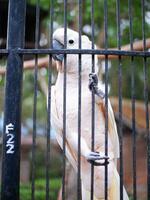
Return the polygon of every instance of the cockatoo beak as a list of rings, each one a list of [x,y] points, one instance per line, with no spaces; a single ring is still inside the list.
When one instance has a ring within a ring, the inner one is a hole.
[[[55,38],[53,41],[53,49],[58,50],[65,48],[64,47],[64,45],[57,40]],[[62,62],[64,57],[64,55],[62,54],[53,54],[54,61],[55,60]]]
[[[62,67],[63,69],[62,64],[64,57],[64,55],[62,54],[53,54],[52,56],[55,61],[56,59],[56,66],[58,71],[62,72],[63,71]],[[64,45],[57,40],[55,38],[53,41],[53,49],[58,50],[65,48],[64,47]]]

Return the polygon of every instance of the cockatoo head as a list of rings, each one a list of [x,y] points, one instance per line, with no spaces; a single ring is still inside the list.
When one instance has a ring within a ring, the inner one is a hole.
[[[79,49],[79,33],[73,30],[69,29],[67,29],[66,40],[66,49],[71,49],[69,50],[75,49]],[[79,64],[79,55],[77,54],[67,54],[66,63],[66,69],[67,73],[76,73],[78,72]],[[63,49],[65,48],[64,41],[64,28],[60,28],[56,30],[53,35],[53,49]],[[92,55],[88,54],[82,54],[81,59],[82,73],[90,73],[92,69]],[[64,70],[64,55],[62,54],[53,54],[53,58],[56,60],[57,68],[59,72],[63,72]],[[92,44],[88,37],[84,35],[82,35],[81,38],[81,48],[84,49],[91,49],[92,45]],[[95,71],[97,74],[97,57],[95,54]],[[96,45],[95,48],[96,50]]]

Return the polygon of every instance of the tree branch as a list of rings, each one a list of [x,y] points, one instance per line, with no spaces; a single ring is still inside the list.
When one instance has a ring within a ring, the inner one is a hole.
[[[38,58],[38,67],[41,68],[47,68],[49,62],[49,58],[47,55],[46,57],[40,58]],[[24,70],[30,70],[34,69],[35,65],[35,60],[34,59],[32,60],[24,61]],[[5,66],[1,67],[3,66],[0,66],[0,75],[5,75],[6,69],[5,71]],[[55,66],[55,62],[53,60],[52,65],[53,66]]]
[[[143,40],[139,40],[141,41],[137,41],[133,43],[133,50],[136,51],[144,51]],[[121,50],[126,51],[131,51],[131,49],[130,44],[126,44],[128,45],[125,45],[121,47]],[[150,38],[149,38],[147,39],[146,40],[146,49],[150,48]],[[118,55],[108,55],[108,59],[117,59],[118,57]],[[105,59],[105,55],[98,55],[98,58],[101,59]],[[108,49],[111,50],[119,50],[116,48],[111,48],[113,49]]]
[[[46,57],[40,58],[38,60],[38,67],[41,68],[46,68],[48,65],[49,61],[49,57],[47,55]],[[133,43],[133,50],[136,51],[143,51],[144,49],[143,44],[143,40],[139,40],[141,41],[137,41]],[[34,69],[35,65],[35,60],[33,59],[34,60],[24,61],[24,70],[30,69],[28,70],[30,70]],[[129,51],[131,50],[130,45],[131,44],[128,44],[123,46],[122,45],[121,50],[125,51]],[[0,66],[0,75],[5,75],[6,70],[5,67],[6,66]],[[146,49],[150,48],[150,38],[149,38],[147,39],[146,40]],[[117,59],[118,57],[118,55],[108,55],[108,59]],[[105,59],[105,55],[98,55],[98,58],[101,59]],[[53,68],[55,66],[55,62],[53,60],[52,64]],[[108,49],[111,50],[119,50],[116,48],[112,48],[114,49]]]

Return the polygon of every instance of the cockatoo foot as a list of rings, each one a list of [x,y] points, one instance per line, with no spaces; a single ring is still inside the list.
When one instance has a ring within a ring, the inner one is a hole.
[[[89,90],[93,92],[94,92],[94,94],[98,96],[102,99],[105,97],[105,93],[98,87],[98,78],[97,74],[93,73],[90,73],[89,76]]]
[[[104,155],[100,155],[100,153],[96,152],[90,152],[86,157],[87,161],[96,166],[105,165],[107,163],[108,165],[108,161],[109,157]]]

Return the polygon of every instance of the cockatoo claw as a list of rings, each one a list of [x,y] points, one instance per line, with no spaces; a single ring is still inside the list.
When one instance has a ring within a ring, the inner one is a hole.
[[[97,87],[98,83],[98,78],[96,74],[94,73],[90,73],[89,76],[89,88],[90,90],[95,92],[95,88]]]
[[[87,161],[96,166],[99,166],[104,165],[110,163],[108,161],[109,157],[107,156],[101,156],[100,153],[96,152],[90,152],[87,156]]]
[[[91,78],[92,80],[95,84],[96,86],[98,83],[98,77],[96,73],[90,73],[89,76],[90,80]]]

